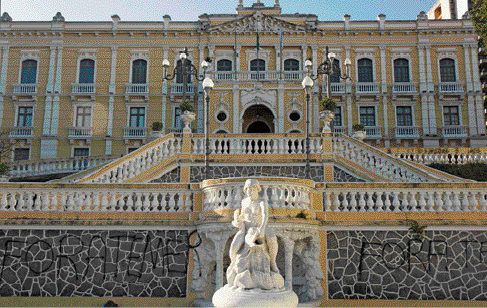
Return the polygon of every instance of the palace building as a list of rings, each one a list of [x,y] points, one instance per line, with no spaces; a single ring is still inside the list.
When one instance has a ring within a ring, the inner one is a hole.
[[[0,24],[0,123],[3,139],[12,147],[9,178],[0,172],[0,301],[3,306],[101,306],[110,299],[122,307],[211,306],[212,295],[227,283],[230,245],[238,229],[231,223],[245,196],[244,182],[255,178],[260,184],[259,200],[268,204],[267,226],[274,230],[278,248],[276,263],[286,288],[297,293],[300,307],[347,306],[413,306],[483,306],[487,300],[486,267],[487,219],[487,184],[465,179],[428,167],[433,162],[456,164],[487,162],[484,108],[478,66],[478,36],[467,13],[460,19],[429,19],[424,11],[414,20],[388,20],[382,13],[373,21],[356,21],[348,14],[338,21],[321,21],[313,14],[283,14],[278,0],[270,7],[259,1],[247,7],[239,0],[235,14],[204,14],[194,21],[178,21],[165,14],[160,21],[125,21],[115,14],[108,22],[69,22],[58,12],[51,21],[22,22],[3,13]],[[333,113],[320,110],[320,102],[329,95],[338,104]],[[62,177],[42,184],[39,177],[62,173]],[[362,124],[365,136],[353,131],[354,124]],[[333,57],[334,73],[325,70]]]

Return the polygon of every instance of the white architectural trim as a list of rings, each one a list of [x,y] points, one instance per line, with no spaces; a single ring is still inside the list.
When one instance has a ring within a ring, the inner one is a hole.
[[[90,59],[94,61],[94,72],[93,83],[97,84],[96,83],[97,69],[97,57],[96,59],[97,50],[95,49],[81,49],[77,51],[79,53],[77,61],[76,78],[76,83],[79,83],[80,69],[80,64],[82,60],[86,59]]]
[[[73,103],[72,101],[73,117],[73,127],[76,127],[77,111],[78,107],[90,107],[91,109],[90,123],[89,126],[92,127],[93,125],[93,119],[95,111],[95,107],[96,103],[94,102],[88,102],[78,101],[74,101]]]
[[[395,80],[395,76],[394,61],[398,59],[404,59],[408,60],[409,80],[409,82],[412,82],[412,76],[413,78],[412,69],[412,60],[410,54],[411,53],[401,52],[395,52],[391,57],[391,65],[392,71],[391,69],[392,78],[393,82],[397,82]]]
[[[441,80],[440,61],[444,59],[450,59],[454,60],[455,68],[455,82],[459,82],[462,78],[460,78],[459,73],[459,68],[458,70],[459,64],[457,54],[450,52],[445,52],[447,53],[442,53],[438,54],[437,61],[436,65],[437,65],[438,78],[438,82],[442,82]]]
[[[141,107],[145,108],[144,117],[144,123],[145,125],[141,127],[148,127],[147,122],[147,112],[149,105],[149,103],[134,103],[130,102],[132,103],[126,103],[127,124],[125,125],[128,127],[130,127],[130,108],[137,107]]]
[[[392,107],[394,108],[395,126],[398,126],[397,115],[397,108],[400,107],[410,107],[411,109],[412,122],[411,126],[415,126],[415,106],[416,108],[415,102],[412,102],[408,104],[396,104]]]
[[[149,55],[149,50],[130,50],[131,55],[129,71],[129,83],[132,83],[133,71],[133,65],[134,61],[139,60],[145,60],[147,64],[146,71],[146,84],[149,84],[149,70],[150,66]]]
[[[265,67],[264,71],[267,71],[269,66],[270,57],[270,53],[271,51],[267,49],[260,49],[258,52],[259,56],[258,58],[265,61]],[[257,49],[255,48],[250,50],[246,50],[246,55],[248,71],[250,71],[251,66],[250,65],[251,61],[255,59],[257,59]]]
[[[84,146],[78,145],[75,145],[71,146],[71,157],[74,157],[74,152],[75,148],[88,148],[88,151],[90,157],[92,154],[91,149],[91,145],[82,145]]]
[[[355,58],[355,77],[356,83],[359,83],[359,78],[358,80],[359,72],[358,65],[358,61],[365,58],[368,59],[370,59],[372,62],[372,67],[373,71],[372,72],[373,78],[372,82],[374,83],[377,82],[376,69],[376,62],[373,53],[359,53],[361,54],[357,54]]]
[[[32,126],[30,127],[34,127],[34,123],[36,112],[36,102],[34,101],[23,102],[23,101],[20,102],[16,101],[11,102],[13,103],[15,110],[14,127],[18,126],[18,116],[19,108],[22,107],[32,107],[32,122],[31,120]]]
[[[21,56],[19,68],[18,81],[17,83],[20,84],[21,82],[22,72],[23,62],[27,60],[35,60],[36,62],[36,77],[34,85],[38,83],[39,67],[39,50],[21,50]]]
[[[444,110],[443,110],[445,106],[456,106],[458,107],[459,125],[460,126],[464,125],[463,124],[463,106],[464,102],[462,101],[440,101],[438,105],[442,109],[440,110],[441,112],[442,126],[447,126],[445,125],[444,114]]]
[[[15,150],[18,148],[28,148],[29,150],[29,155],[28,160],[31,160],[32,154],[32,149],[30,145],[28,144],[21,143],[19,146],[15,145],[12,147],[11,160],[13,163],[15,156]]]

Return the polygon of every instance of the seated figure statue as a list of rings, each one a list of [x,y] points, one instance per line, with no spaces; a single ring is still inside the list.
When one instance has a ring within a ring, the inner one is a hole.
[[[239,229],[232,242],[229,253],[231,262],[226,274],[229,287],[237,287],[245,289],[260,289],[267,290],[284,288],[284,279],[280,274],[276,263],[276,259],[278,248],[277,238],[272,229],[267,226],[268,216],[268,202],[259,198],[259,193],[261,189],[259,182],[254,179],[250,179],[245,182],[243,191],[248,196],[241,201],[241,210],[237,209],[234,213],[234,219],[232,224]]]

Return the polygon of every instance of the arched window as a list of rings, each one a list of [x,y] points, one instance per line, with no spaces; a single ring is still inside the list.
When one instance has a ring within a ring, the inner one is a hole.
[[[265,71],[265,61],[261,59],[255,59],[250,62],[250,70],[253,71]]]
[[[299,61],[294,59],[288,59],[284,61],[284,71],[298,71],[299,69]]]
[[[409,61],[406,59],[401,58],[399,59],[394,60],[394,81],[397,82],[410,82],[409,73]]]
[[[147,75],[147,61],[143,60],[140,59],[133,62],[132,75],[132,83],[135,84],[145,84],[147,80],[146,81]]]
[[[221,60],[220,59],[217,63],[217,71],[232,71],[232,61],[225,59]]]
[[[333,62],[333,73],[334,74],[330,75],[330,82],[333,83],[340,83],[341,70],[340,69],[340,61],[337,59],[336,58]]]
[[[37,65],[37,61],[33,60],[26,60],[22,62],[21,85],[22,84],[35,84],[36,82]]]
[[[373,82],[373,71],[372,66],[373,64],[372,60],[365,58],[361,58],[363,59],[358,60],[358,82]]]
[[[183,76],[184,76],[182,64],[182,60],[178,60],[176,66],[176,83],[180,83],[180,84],[184,83]],[[191,83],[192,77],[191,79],[191,74],[189,74],[190,70],[191,61],[187,59],[187,65],[186,69],[187,75],[186,73],[187,79],[187,83]]]
[[[441,82],[455,82],[456,80],[455,65],[455,61],[452,59],[447,58],[445,59],[440,60],[440,76]]]
[[[79,79],[79,83],[84,84],[89,84],[94,83],[94,73],[95,61],[90,59],[83,59],[80,63]]]

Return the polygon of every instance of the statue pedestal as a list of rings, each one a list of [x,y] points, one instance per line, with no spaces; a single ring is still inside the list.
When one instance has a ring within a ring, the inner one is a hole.
[[[215,307],[220,308],[249,307],[290,307],[295,308],[298,304],[298,296],[291,290],[282,289],[262,290],[258,289],[244,290],[242,288],[232,287],[226,285],[217,291],[213,296],[212,301]]]

